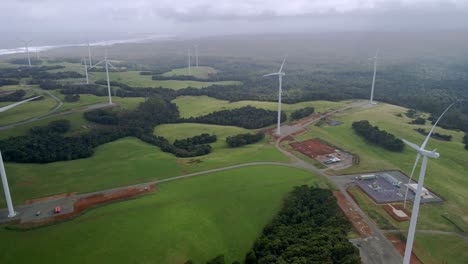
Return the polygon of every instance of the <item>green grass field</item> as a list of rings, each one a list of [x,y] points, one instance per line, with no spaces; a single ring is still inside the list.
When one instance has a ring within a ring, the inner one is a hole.
[[[352,130],[351,125],[353,121],[364,120],[369,120],[372,124],[397,136],[408,140],[417,144],[421,144],[425,137],[412,129],[420,127],[430,130],[429,124],[423,126],[407,124],[411,120],[406,117],[397,117],[396,114],[406,112],[406,108],[381,103],[370,108],[353,110],[348,112],[335,115],[332,119],[342,121],[343,125],[334,127],[328,126],[317,127],[312,125],[307,133],[296,137],[299,141],[311,138],[319,138],[360,156],[360,164],[339,172],[341,174],[397,169],[409,174],[414,163],[416,153],[408,148],[401,153],[390,152],[380,147],[368,144]],[[462,220],[468,224],[468,208],[466,204],[468,197],[468,177],[466,177],[466,165],[468,161],[468,157],[461,141],[463,133],[454,131],[437,128],[436,132],[453,135],[452,142],[447,142],[430,139],[427,149],[437,149],[442,156],[438,159],[431,159],[428,164],[428,169],[426,175],[425,185],[445,200],[444,204],[428,204],[421,207],[418,223],[418,229],[452,231],[459,231],[457,227],[441,215],[452,215],[457,216],[457,221]],[[386,221],[403,230],[407,230],[408,222],[399,223],[392,221],[385,212],[370,202],[360,202],[361,207],[378,222],[382,219],[384,225]]]
[[[202,116],[217,111],[228,109],[240,108],[248,105],[269,110],[277,111],[278,104],[275,102],[248,101],[230,102],[206,96],[181,96],[172,101],[178,106],[181,117],[187,118],[193,116],[193,117]],[[310,102],[305,102],[293,104],[282,104],[282,109],[289,115],[294,111],[301,108],[312,106],[315,108],[315,112],[323,112],[332,109],[336,109],[344,106],[349,102],[345,101],[340,102],[322,101],[312,101]]]
[[[271,144],[259,143],[235,149],[231,149],[210,154],[202,157],[178,159],[171,154],[165,153],[158,148],[134,138],[126,138],[99,146],[92,157],[84,159],[43,164],[27,164],[5,163],[13,199],[18,203],[31,198],[76,191],[81,192],[89,192],[166,178],[194,172],[249,162],[262,161],[287,161],[288,159],[275,149]],[[0,196],[0,206],[5,206],[4,196]]]
[[[204,88],[213,85],[237,85],[240,83],[236,81],[203,82],[199,81],[192,81],[170,80],[152,80],[150,76],[144,75],[140,75],[138,71],[130,71],[126,72],[110,72],[110,80],[121,82],[134,87],[160,87],[172,89],[176,90],[185,88],[189,87],[196,88]],[[93,81],[100,80],[106,80],[105,73],[101,72],[96,72],[92,78]]]
[[[407,124],[411,119],[404,117],[397,117],[396,114],[406,112],[406,108],[380,103],[371,108],[353,110],[350,112],[337,114],[333,119],[343,121],[343,125],[334,127],[326,126],[321,127],[311,126],[309,132],[298,137],[298,140],[304,140],[308,138],[321,138],[355,154],[360,156],[360,165],[338,172],[342,174],[393,169],[399,169],[409,175],[417,153],[407,148],[401,153],[387,151],[380,147],[368,144],[352,130],[351,125],[353,121],[364,120],[369,120],[372,124],[397,136],[408,140],[417,144],[421,144],[425,137],[412,129],[420,127],[430,130],[430,125],[419,126]],[[446,200],[441,206],[435,204],[422,206],[420,219],[418,228],[455,231],[455,227],[441,216],[446,213],[458,215],[468,223],[468,208],[466,204],[468,197],[468,178],[464,174],[468,158],[461,142],[464,133],[437,128],[436,132],[453,135],[452,142],[446,142],[430,139],[428,149],[437,149],[441,156],[438,160],[431,159],[428,164],[425,185]],[[407,224],[405,223],[399,226],[406,228]]]
[[[174,69],[168,72],[162,74],[162,76],[169,76],[167,77],[174,76],[193,76],[201,79],[205,79],[209,77],[209,74],[213,74],[217,72],[215,68],[209,67],[199,66],[198,68],[194,67],[191,67],[190,71],[190,75],[189,72],[188,67]]]
[[[322,178],[301,170],[277,166],[255,166],[210,174],[159,185],[157,191],[131,200],[112,204],[89,211],[72,221],[34,230],[19,232],[0,229],[0,246],[5,254],[0,254],[0,263],[24,263],[57,261],[71,263],[183,263],[189,259],[201,264],[219,254],[225,254],[228,264],[235,260],[243,261],[246,253],[263,228],[280,209],[282,199],[293,187],[305,184],[326,187]]]
[[[37,101],[30,101],[3,112],[0,113],[0,125],[6,125],[14,123],[32,118],[40,115],[45,114],[51,110],[58,103],[49,96],[45,96],[45,99]],[[0,107],[2,107],[13,103],[15,102],[1,102]]]
[[[416,236],[416,243],[414,247],[414,251],[424,264],[428,264],[451,263],[468,263],[468,242],[462,238],[450,235],[437,235],[433,234],[417,233]]]

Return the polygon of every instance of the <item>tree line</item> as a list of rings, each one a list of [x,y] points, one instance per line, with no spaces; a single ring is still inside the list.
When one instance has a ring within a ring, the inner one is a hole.
[[[225,110],[214,112],[204,116],[196,117],[192,117],[184,119],[180,119],[180,122],[199,123],[222,125],[236,126],[245,128],[249,129],[253,129],[262,128],[276,123],[277,119],[277,112],[269,110],[261,109],[250,106],[245,106],[245,107],[234,109],[229,110]],[[286,121],[286,115],[283,111],[281,114],[281,120]]]
[[[403,151],[404,146],[404,142],[400,139],[396,138],[394,135],[389,133],[385,131],[380,130],[377,126],[373,126],[366,120],[357,121],[352,123],[352,127],[357,134],[364,138],[367,142],[383,147],[388,150],[393,151],[399,152]]]
[[[17,90],[11,93],[6,94],[8,95],[1,95],[0,93],[0,102],[16,102],[21,100],[26,94],[27,93],[23,90]]]
[[[446,135],[435,132],[436,133],[432,133],[431,136],[432,138],[443,141],[451,141],[452,137],[451,135]],[[418,129],[413,129],[417,132],[425,136],[429,135],[428,134],[425,129],[421,128],[416,128]]]
[[[315,110],[314,107],[304,107],[306,108],[302,108],[295,111],[291,114],[291,118],[292,120],[296,120],[307,117],[312,114],[313,114]]]
[[[244,134],[240,134],[232,136],[228,136],[226,139],[226,142],[229,147],[234,148],[249,144],[253,144],[258,142],[264,139],[265,135],[263,133],[259,133],[253,134],[248,133]]]
[[[335,199],[330,190],[305,186],[295,187],[284,201],[281,211],[274,218],[263,230],[261,234],[245,257],[245,264],[295,263],[316,263],[357,264],[361,263],[358,249],[350,243],[346,235],[351,229],[351,225],[340,210]]]

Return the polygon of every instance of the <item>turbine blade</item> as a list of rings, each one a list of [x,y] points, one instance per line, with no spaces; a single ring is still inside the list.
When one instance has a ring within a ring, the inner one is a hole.
[[[428,142],[431,135],[436,127],[438,123],[444,115],[455,103],[453,103],[447,107],[443,113],[442,113],[434,124],[430,131],[425,140],[421,146],[422,149],[426,149],[425,148]]]
[[[409,146],[415,150],[419,152],[420,148],[420,147],[415,144],[404,139],[401,140],[405,143],[405,144]]]
[[[278,73],[271,73],[269,74],[263,75],[263,77],[271,76],[278,75],[280,74]]]
[[[286,57],[284,58],[278,73],[281,73],[286,59]]]
[[[411,173],[410,178],[408,183],[412,183],[410,182],[413,176],[418,163],[421,155],[419,152],[416,157],[416,159]]]
[[[104,62],[106,61],[104,60],[101,61],[90,67],[87,69],[91,69],[103,63]]]
[[[113,65],[108,61],[107,64],[113,68],[117,70],[119,69]]]

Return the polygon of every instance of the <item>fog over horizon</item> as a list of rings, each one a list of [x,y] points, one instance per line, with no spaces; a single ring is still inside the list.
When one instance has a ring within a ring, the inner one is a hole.
[[[0,48],[10,48],[18,46],[19,39],[35,39],[35,45],[53,45],[69,43],[81,43],[87,38],[97,41],[113,39],[140,38],[150,36],[196,37],[241,34],[302,33],[371,31],[466,31],[468,27],[468,1],[464,0],[318,0],[311,1],[303,0],[282,1],[278,0],[241,0],[237,1],[221,0],[217,1],[201,0],[186,1],[178,0],[137,0],[129,2],[121,0],[105,1],[83,0],[79,1],[65,0],[5,0],[0,4],[2,12],[0,34]]]

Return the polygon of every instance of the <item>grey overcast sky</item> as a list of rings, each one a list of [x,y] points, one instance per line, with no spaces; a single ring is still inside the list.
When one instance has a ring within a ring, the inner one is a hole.
[[[468,0],[262,0],[129,0],[0,0],[0,33],[9,34],[44,33],[77,33],[88,34],[105,32],[124,33],[146,33],[196,36],[222,34],[306,32],[404,30],[439,30],[443,29],[458,30],[468,28]]]

